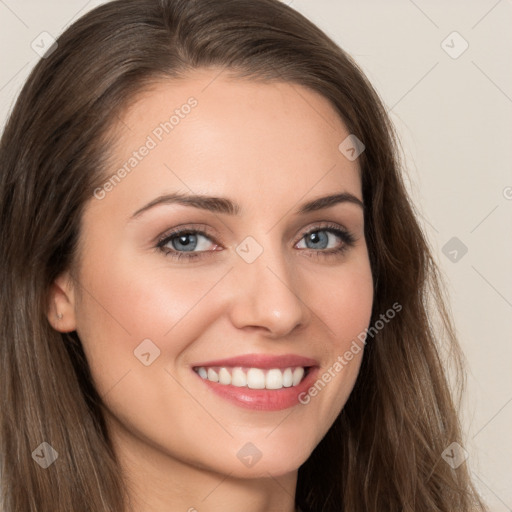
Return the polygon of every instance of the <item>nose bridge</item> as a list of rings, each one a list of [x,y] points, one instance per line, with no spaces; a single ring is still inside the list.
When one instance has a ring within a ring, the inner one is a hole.
[[[282,336],[303,324],[307,321],[307,309],[299,295],[298,282],[294,277],[290,262],[287,258],[279,241],[267,235],[260,235],[261,243],[251,236],[245,238],[236,248],[235,271],[232,276],[236,291],[231,311],[233,323],[240,328],[248,326],[265,328],[276,335]]]

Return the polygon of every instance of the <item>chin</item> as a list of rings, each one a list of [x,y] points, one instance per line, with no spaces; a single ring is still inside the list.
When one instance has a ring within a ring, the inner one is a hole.
[[[238,443],[236,451],[233,454],[235,458],[229,461],[228,473],[232,472],[232,475],[240,478],[267,478],[270,476],[277,477],[296,472],[299,468],[310,456],[316,445],[311,443],[305,443],[298,444],[293,437],[288,437],[288,442],[284,443],[282,437],[277,438],[273,440],[263,438],[259,441],[243,443]]]

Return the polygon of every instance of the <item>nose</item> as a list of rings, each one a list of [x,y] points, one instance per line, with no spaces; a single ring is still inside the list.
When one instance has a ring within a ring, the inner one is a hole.
[[[264,331],[266,336],[274,338],[284,337],[294,331],[303,329],[310,320],[311,311],[305,302],[305,290],[301,289],[298,274],[293,272],[290,262],[287,262],[281,249],[265,247],[263,251],[253,262],[249,263],[242,258],[236,257],[235,269],[231,274],[233,290],[230,312],[231,320],[234,326],[240,329],[260,329]]]

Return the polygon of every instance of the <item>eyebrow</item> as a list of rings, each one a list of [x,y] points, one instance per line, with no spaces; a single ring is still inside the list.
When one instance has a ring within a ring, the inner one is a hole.
[[[181,204],[179,205],[194,207],[216,213],[220,213],[230,215],[239,215],[242,210],[239,204],[229,199],[220,197],[201,195],[193,195],[177,193],[163,195],[158,197],[139,209],[132,215],[131,219],[135,219],[147,211],[158,205]],[[317,198],[302,205],[295,213],[299,215],[331,207],[340,203],[350,203],[360,206],[364,211],[364,205],[362,201],[353,194],[346,192],[335,194]]]

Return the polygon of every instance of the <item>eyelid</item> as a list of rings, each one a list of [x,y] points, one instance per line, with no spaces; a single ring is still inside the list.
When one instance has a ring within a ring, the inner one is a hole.
[[[166,231],[162,234],[158,236],[155,243],[158,246],[165,241],[170,237],[174,235],[180,234],[184,232],[195,232],[206,235],[214,242],[218,244],[214,237],[216,236],[211,232],[213,231],[208,225],[204,224],[182,224],[174,227]]]
[[[297,241],[301,240],[304,236],[313,232],[323,230],[328,230],[330,229],[347,232],[350,231],[343,226],[337,223],[333,223],[329,221],[318,221],[313,223],[312,223],[311,227],[305,229],[300,231],[299,239]]]
[[[164,241],[173,235],[180,234],[184,232],[195,232],[206,235],[214,242],[220,246],[219,242],[215,238],[216,235],[212,233],[213,230],[206,224],[184,224],[182,225],[178,225],[166,231],[162,234],[158,236],[155,242],[157,245]],[[300,230],[299,238],[294,243],[294,245],[302,239],[306,235],[317,230],[327,229],[330,228],[343,231],[348,233],[351,231],[339,224],[328,221],[317,221],[312,223],[311,227]]]

